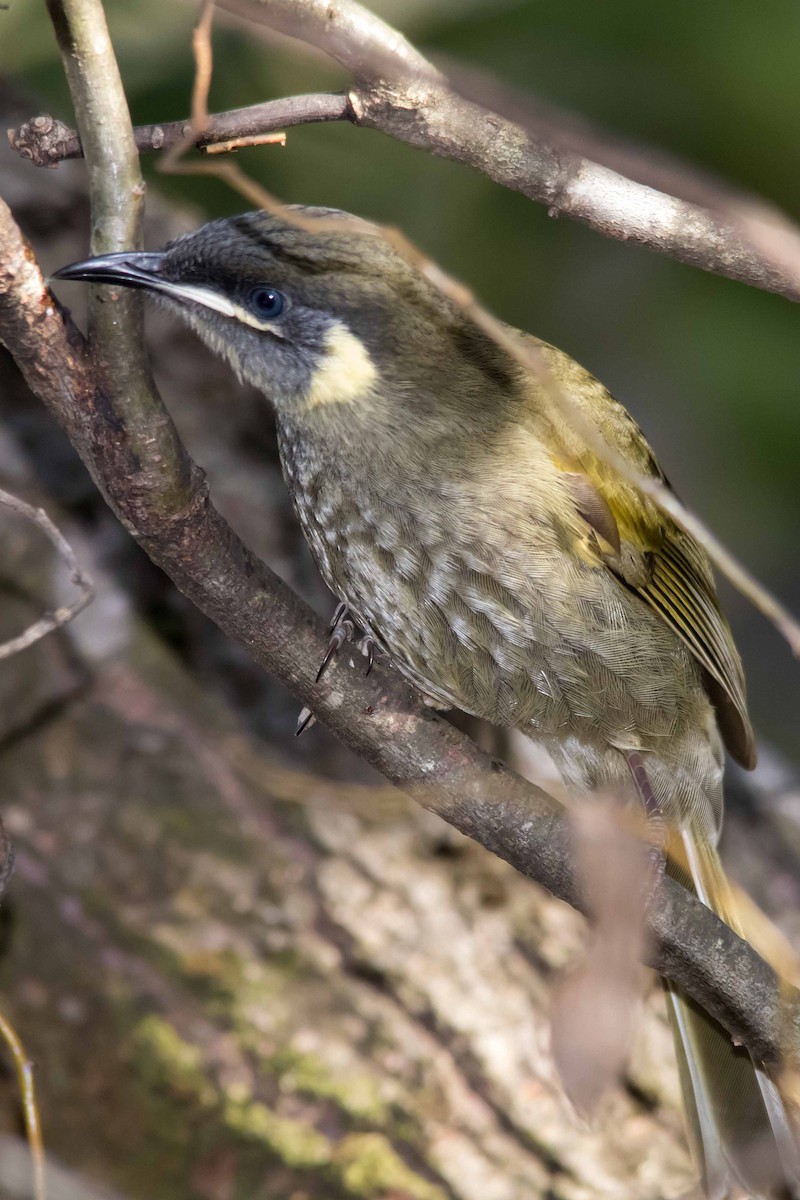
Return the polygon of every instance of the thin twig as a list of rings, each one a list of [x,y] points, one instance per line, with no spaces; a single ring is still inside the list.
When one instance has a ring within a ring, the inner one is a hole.
[[[34,1200],[46,1200],[46,1185],[45,1152],[35,1086],[33,1066],[16,1031],[0,1011],[0,1036],[9,1048],[15,1067],[22,1105],[23,1117],[32,1163]]]
[[[188,132],[182,140],[174,144],[157,162],[157,169],[168,174],[201,175],[219,178],[257,207],[264,208],[276,203],[267,191],[237,165],[229,160],[200,163],[185,160],[184,155],[205,137],[211,123],[211,117],[208,110],[208,99],[213,73],[213,53],[212,34],[215,0],[204,0],[200,15],[192,35],[192,48],[195,64],[191,103],[191,120]]]
[[[201,13],[192,35],[192,47],[195,64],[195,70],[191,101],[191,119],[192,131],[195,136],[203,133],[208,121],[208,112],[207,101],[213,76],[213,57],[211,39],[214,9],[214,0],[203,0]]]
[[[278,144],[285,148],[286,142],[286,132],[271,132],[239,137],[214,144],[206,144],[205,151],[208,155],[231,153],[246,148],[250,148],[270,144]]]
[[[210,115],[206,127],[190,144],[202,152],[211,153],[218,145],[273,134],[285,129],[306,124],[350,119],[348,101],[346,94],[319,93],[293,96]],[[83,152],[79,134],[48,114],[42,114],[23,124],[18,130],[8,130],[9,143],[21,156],[38,166],[53,167],[63,160],[82,158]],[[165,152],[185,143],[192,131],[192,124],[191,120],[153,124],[134,127],[135,142],[140,153]]]
[[[308,41],[352,71],[356,82],[347,97],[322,95],[291,97],[217,115],[197,146],[259,135],[301,123],[344,119],[382,132],[429,152],[467,164],[502,184],[546,205],[550,214],[580,220],[605,236],[638,244],[703,269],[800,301],[800,232],[786,216],[766,203],[673,162],[633,170],[629,147],[623,152],[606,137],[564,132],[565,120],[542,119],[497,87],[486,98],[491,107],[474,101],[474,94],[485,95],[488,89],[463,86],[462,93],[447,84],[440,72],[396,31],[353,0],[220,0],[220,5],[238,15]],[[9,136],[17,151],[42,166],[81,154],[80,138],[50,117],[40,116]],[[171,149],[185,137],[192,123],[176,122],[140,127],[136,140],[141,151]],[[663,190],[675,183],[678,196]]]
[[[0,660],[5,659],[29,647],[51,632],[73,620],[94,599],[94,586],[89,576],[80,566],[74,551],[67,540],[42,508],[32,506],[0,488],[0,504],[24,516],[39,528],[47,537],[67,566],[71,582],[79,589],[80,595],[71,605],[60,607],[52,613],[48,613],[34,622],[21,634],[0,644]],[[3,875],[0,869],[0,896],[2,892]]]

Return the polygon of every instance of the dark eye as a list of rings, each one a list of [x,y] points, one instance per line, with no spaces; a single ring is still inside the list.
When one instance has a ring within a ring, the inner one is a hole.
[[[285,298],[283,294],[271,288],[262,285],[253,288],[247,295],[247,304],[253,314],[264,321],[277,318],[285,308]]]

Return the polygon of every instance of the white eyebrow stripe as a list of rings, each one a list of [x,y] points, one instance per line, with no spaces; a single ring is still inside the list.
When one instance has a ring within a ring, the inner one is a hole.
[[[162,281],[154,280],[152,287],[168,296],[196,303],[228,317],[239,321],[261,331],[266,331],[278,337],[285,338],[284,332],[275,324],[271,322],[261,321],[244,307],[237,304],[228,297],[213,289],[202,285],[182,284],[166,280]]]

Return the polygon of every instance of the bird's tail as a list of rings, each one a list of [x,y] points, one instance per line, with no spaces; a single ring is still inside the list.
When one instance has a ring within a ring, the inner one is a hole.
[[[690,1133],[701,1168],[705,1193],[712,1200],[721,1200],[743,1194],[750,1197],[779,1198],[796,1196],[800,1172],[800,1157],[795,1136],[779,1092],[765,1068],[754,1062],[744,1047],[735,1046],[726,1030],[670,982],[665,982]],[[714,846],[685,829],[681,846],[669,858],[668,872],[697,893],[698,897],[736,930],[738,924],[729,887]]]

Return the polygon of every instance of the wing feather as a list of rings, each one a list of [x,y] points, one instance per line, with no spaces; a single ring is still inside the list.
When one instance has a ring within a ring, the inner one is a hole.
[[[598,558],[624,585],[640,596],[677,634],[701,665],[707,693],[715,707],[721,734],[731,755],[744,766],[752,769],[756,759],[754,738],[747,711],[743,670],[730,628],[718,604],[710,561],[700,545],[593,453],[548,402],[546,393],[536,387],[531,395],[541,421],[546,425],[549,444],[562,447],[552,460],[562,470],[578,516],[604,541],[596,543]],[[631,416],[592,376],[562,352],[538,342],[554,377],[583,411],[638,470],[668,484],[645,437]],[[616,535],[610,523],[616,522]]]
[[[720,610],[708,574],[698,572],[692,559],[696,557],[697,547],[693,546],[687,556],[682,545],[685,535],[667,529],[662,545],[652,555],[652,577],[648,583],[635,589],[650,606],[664,618],[691,650],[710,678],[706,680],[707,690],[716,707],[721,732],[730,753],[745,767],[752,768],[756,760],[754,738],[747,711],[743,670],[728,624]]]

